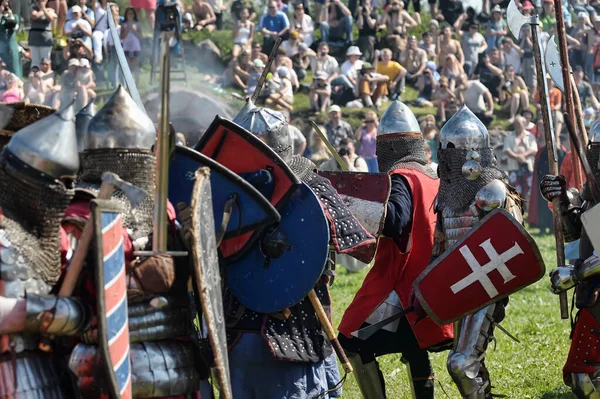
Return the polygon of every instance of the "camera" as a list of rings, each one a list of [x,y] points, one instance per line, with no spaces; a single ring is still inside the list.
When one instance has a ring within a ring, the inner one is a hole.
[[[349,156],[350,154],[348,147],[343,146],[345,147],[341,147],[338,152],[339,156],[343,157],[344,156]]]

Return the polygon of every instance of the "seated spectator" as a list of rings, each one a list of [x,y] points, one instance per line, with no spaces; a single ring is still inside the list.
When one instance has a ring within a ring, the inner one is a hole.
[[[43,58],[50,59],[53,43],[53,36],[51,26],[54,20],[58,17],[52,8],[47,7],[47,0],[40,0],[35,3],[30,13],[31,23],[31,29],[29,33],[28,43],[30,48],[31,60],[31,66],[40,66],[41,61]]]
[[[484,54],[488,47],[484,37],[478,32],[479,28],[479,24],[475,23],[471,23],[467,32],[464,32],[462,36],[462,44],[461,44],[465,60],[464,67],[465,72],[469,75],[473,73],[479,61],[480,54]]]
[[[289,133],[292,139],[293,153],[295,155],[300,155],[300,156],[304,154],[307,146],[307,141],[304,135],[296,125],[291,121],[290,114],[289,110],[282,110],[281,112],[284,116],[288,123],[288,127]]]
[[[316,72],[309,90],[309,99],[312,112],[325,112],[328,106],[330,101],[331,91],[331,85],[330,85],[327,73],[321,70]]]
[[[389,49],[383,49],[381,52],[381,62],[376,57],[375,71],[380,74],[388,77],[388,89],[390,94],[392,92],[391,99],[394,100],[405,91],[405,87],[404,81],[406,74],[406,70],[397,62],[392,60],[392,51]]]
[[[81,59],[79,67],[77,71],[77,81],[76,85],[79,87],[79,92],[82,97],[80,100],[82,104],[86,105],[92,101],[96,98],[96,92],[93,90],[96,88],[95,77],[88,59]]]
[[[302,3],[297,3],[294,9],[294,15],[292,23],[294,31],[298,32],[302,42],[306,44],[309,48],[313,44],[314,40],[314,23],[310,15],[306,14],[304,7]]]
[[[348,170],[352,172],[369,172],[367,164],[363,158],[356,153],[353,139],[343,139],[337,148],[338,154],[344,162]],[[325,171],[343,171],[335,158],[331,158],[320,165],[319,168]]]
[[[266,99],[265,103],[270,106],[273,106],[277,109],[285,109],[291,112],[293,111],[293,91],[292,84],[289,78],[291,72],[287,67],[279,66],[276,72],[279,78],[279,89],[271,92]]]
[[[449,82],[451,90],[454,90],[461,77],[464,73],[463,69],[459,62],[453,54],[449,54],[444,61],[444,63],[440,69],[440,76],[443,76],[447,78]]]
[[[294,72],[295,72],[297,76],[299,81],[303,81],[306,76],[307,70],[311,64],[311,60],[316,57],[316,53],[312,50],[304,43],[300,43],[298,47],[298,53],[291,58]]]
[[[285,41],[289,35],[290,26],[288,18],[286,14],[278,10],[278,6],[276,1],[269,1],[268,6],[268,12],[263,15],[259,24],[260,31],[263,35],[263,51],[268,54],[270,54],[277,38],[280,37]]]
[[[436,69],[437,69],[436,65],[433,61],[429,61],[425,70],[424,73],[419,76],[417,83],[418,94],[415,104],[420,107],[433,107],[433,103],[432,103],[434,91],[437,89],[438,83],[440,76]]]
[[[81,19],[86,20],[90,25],[93,30],[95,23],[95,11],[87,6],[87,0],[76,0],[74,4],[81,8]],[[67,14],[67,21],[74,19],[73,18],[72,13],[72,9],[70,9]]]
[[[363,65],[363,61],[359,60],[362,54],[357,46],[352,46],[347,49],[346,55],[348,59],[342,64],[341,69],[341,74],[340,79],[345,79],[348,87],[353,90],[357,82],[358,73],[361,69]]]
[[[425,141],[430,147],[430,148],[435,149],[431,155],[431,159],[433,162],[437,162],[437,150],[439,142],[439,131],[436,126],[436,120],[434,115],[428,114],[421,119],[419,124]]]
[[[242,49],[250,50],[251,45],[253,41],[254,37],[255,24],[249,20],[250,16],[250,12],[248,8],[243,8],[240,13],[240,20],[235,21],[233,31],[234,45],[232,51],[232,57],[237,57]]]
[[[380,23],[380,29],[386,28],[386,36],[395,35],[401,35],[405,34],[418,24],[409,14],[404,8],[404,2],[399,0],[391,0],[382,17]]]
[[[358,8],[356,17],[359,37],[356,44],[364,55],[364,60],[370,62],[375,62],[376,57],[375,48],[378,25],[378,16],[376,7],[372,7],[371,0],[363,0],[363,6]]]
[[[473,75],[470,79],[463,75],[463,83],[464,89],[461,95],[463,97],[460,102],[462,102],[478,117],[487,128],[493,119],[494,103],[492,95],[490,91],[482,82],[478,80],[476,75]]]
[[[211,4],[202,0],[194,0],[192,4],[188,10],[190,11],[196,22],[192,28],[196,31],[203,31],[211,32],[216,29],[216,22],[217,18]]]
[[[507,169],[509,176],[509,182],[519,193],[524,200],[524,205],[529,203],[529,199],[534,169],[534,162],[538,149],[535,137],[525,129],[525,119],[518,115],[514,120],[514,132],[505,136],[503,149],[507,157]]]
[[[419,44],[419,48],[420,48],[426,51],[429,60],[437,60],[437,47],[432,34],[428,30],[422,34],[422,40]]]
[[[265,65],[261,59],[255,59],[252,63],[252,65],[249,76],[247,85],[246,94],[252,96],[255,91],[257,87],[258,82],[263,72]],[[262,97],[262,92],[261,95]]]
[[[542,11],[539,17],[540,21],[543,24],[542,29],[546,32],[550,31],[556,23],[556,17],[554,5],[553,0],[543,0]]]
[[[406,69],[406,83],[413,85],[415,85],[419,77],[425,69],[427,64],[427,54],[423,49],[418,48],[418,44],[415,36],[410,36],[407,45],[408,46],[406,50],[402,51],[398,62]]]
[[[353,39],[353,35],[352,31],[353,27],[353,21],[351,11],[339,0],[331,0],[324,9],[323,16],[323,20],[320,25],[321,38],[325,43],[334,44],[345,44],[352,43]]]
[[[6,89],[2,94],[0,98],[0,102],[5,103],[10,103],[19,102],[23,100],[24,96],[20,80],[15,74],[11,73],[6,79]]]
[[[491,17],[488,21],[485,27],[486,29],[485,37],[488,48],[494,48],[499,46],[502,40],[507,34],[507,27],[506,23],[503,18],[502,14],[503,12],[500,6],[496,4],[493,8],[491,12]]]
[[[86,46],[91,49],[92,44],[91,40],[92,32],[92,28],[89,22],[82,18],[82,10],[80,6],[76,5],[71,7],[70,11],[72,18],[65,23],[64,32],[67,37],[73,39],[79,39],[83,41]]]
[[[479,58],[479,62],[472,75],[480,80],[482,84],[489,88],[494,98],[499,98],[498,88],[503,77],[504,64],[500,52],[497,48],[493,48],[488,54],[480,54]]]
[[[501,49],[502,53],[505,63],[505,67],[509,65],[513,67],[516,75],[521,75],[521,63],[524,52],[518,45],[514,43],[510,37],[505,37],[501,43]]]
[[[305,156],[311,160],[315,165],[320,166],[324,162],[330,159],[332,156],[324,142],[322,140],[320,136],[315,130],[311,128],[309,139],[309,145],[305,152]],[[322,127],[320,127],[321,131],[326,130]]]
[[[293,57],[294,55],[298,53],[298,47],[300,43],[300,34],[296,31],[291,31],[288,40],[282,42],[280,48],[284,50],[284,54],[289,58]]]
[[[289,73],[288,78],[291,82],[294,90],[299,87],[299,83],[298,78],[293,68],[293,63],[291,59],[286,55],[286,50],[280,47],[277,51],[277,54],[271,65],[271,72],[276,73],[279,67],[285,67]]]
[[[514,67],[507,64],[503,78],[498,88],[499,95],[499,99],[503,109],[509,109],[510,114],[509,123],[513,123],[515,117],[520,109],[526,109],[529,105],[529,93],[526,85],[522,78],[516,75]]]
[[[432,100],[432,104],[437,107],[437,112],[439,119],[441,125],[443,125],[450,116],[447,112],[447,110],[451,100],[456,100],[457,98],[454,92],[450,87],[448,78],[444,76],[441,76],[438,83],[437,87],[433,93]]]
[[[68,69],[61,74],[60,85],[57,89],[56,95],[54,95],[52,103],[52,108],[56,109],[60,109],[61,107],[71,103],[76,97],[79,98],[80,91],[77,85],[77,74],[80,64],[80,60],[76,58],[73,58],[68,61]],[[86,104],[81,105],[85,106]]]
[[[268,60],[268,56],[262,52],[262,46],[260,42],[254,41],[252,42],[251,59],[254,60],[259,59],[263,61],[265,65]]]
[[[69,39],[67,46],[63,48],[63,57],[66,61],[72,58],[82,58],[93,59],[93,52],[91,48],[85,44],[85,42],[80,38],[76,39]],[[119,33],[120,31],[120,25],[119,27]]]
[[[235,0],[231,5],[231,15],[234,20],[241,20],[241,13],[244,8],[248,9],[249,13],[249,20],[255,21],[257,15],[254,6],[254,2],[250,0]]]
[[[389,77],[375,72],[373,66],[369,63],[364,63],[360,73],[358,85],[359,97],[362,101],[364,106],[379,109],[384,96],[388,94],[387,84],[388,86]]]
[[[328,83],[330,83],[334,80],[339,76],[339,65],[336,59],[329,55],[329,46],[327,42],[323,41],[324,42],[319,43],[318,49],[318,53],[312,58],[311,63],[311,70],[315,73],[319,71],[322,71],[326,73],[328,77]]]
[[[524,125],[526,130],[537,138],[538,134],[536,122],[535,124],[533,120],[534,115],[532,111],[528,109],[526,109],[522,111],[521,115],[524,119],[525,120]]]
[[[139,82],[140,66],[141,38],[141,33],[136,12],[134,8],[130,7],[125,10],[125,21],[121,24],[120,35],[121,43],[126,56],[127,61],[135,78],[136,82]]]
[[[367,111],[361,125],[358,128],[355,133],[355,138],[360,144],[359,154],[365,161],[368,168],[368,172],[373,173],[378,173],[378,165],[376,151],[376,140],[378,125],[379,123],[377,113],[373,111]]]
[[[445,65],[448,56],[452,55],[458,63],[458,66],[462,69],[464,62],[464,56],[463,52],[462,47],[459,41],[453,38],[453,32],[452,27],[446,24],[442,29],[442,34],[439,42],[438,49],[438,60],[440,69]]]
[[[427,141],[424,145],[424,149],[427,157],[427,165],[433,169],[435,171],[437,170],[438,166],[437,162],[433,160],[433,155],[432,151],[431,146]]]
[[[224,85],[228,87],[230,86],[239,89],[246,90],[250,71],[252,64],[250,60],[250,54],[244,50],[237,59],[232,59],[225,73]]]
[[[328,140],[333,147],[339,147],[341,143],[341,140],[350,138],[354,137],[354,133],[350,124],[342,119],[342,115],[340,107],[336,105],[332,105],[328,110],[329,120],[325,125],[325,131],[327,135]]]
[[[29,74],[29,81],[27,87],[25,91],[24,102],[27,104],[44,104],[46,99],[45,86],[42,80],[42,75],[40,71]]]

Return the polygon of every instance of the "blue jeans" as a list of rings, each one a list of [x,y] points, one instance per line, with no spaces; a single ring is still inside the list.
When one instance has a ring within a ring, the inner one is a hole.
[[[348,77],[344,75],[340,75],[331,82],[331,86],[333,87],[338,86],[345,86],[352,90],[354,90],[354,86],[351,82]]]
[[[378,162],[377,158],[364,158],[368,167],[368,172],[371,173],[377,173],[379,172],[378,167]]]
[[[352,28],[353,20],[351,16],[345,16],[340,20],[340,24],[336,27],[330,27],[327,22],[321,22],[320,27],[321,37],[324,42],[330,43],[330,40],[334,42],[338,41],[351,42],[353,41]]]

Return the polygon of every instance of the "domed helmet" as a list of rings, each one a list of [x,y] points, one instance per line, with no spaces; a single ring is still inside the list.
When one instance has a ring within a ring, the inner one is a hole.
[[[84,137],[84,151],[80,154],[81,162],[81,170],[77,184],[78,188],[96,193],[101,184],[101,177],[104,172],[112,172],[118,174],[120,178],[137,186],[152,194],[155,188],[156,160],[151,148],[156,141],[156,130],[152,121],[137,105],[126,90],[121,85],[90,121]],[[134,240],[148,235],[152,230],[153,198],[149,197],[132,210],[124,193],[116,190],[113,197],[121,200],[122,204],[125,208],[124,215],[124,224],[130,231]]]
[[[379,172],[389,172],[401,165],[404,167],[409,167],[421,169],[431,175],[435,174],[431,169],[427,167],[427,157],[424,146],[424,141],[418,121],[410,109],[404,103],[395,100],[387,109],[383,115],[379,124],[377,135],[376,150],[379,167]]]
[[[440,187],[438,197],[438,207],[449,207],[453,209],[461,208],[469,204],[474,198],[476,193],[488,183],[495,179],[501,179],[504,175],[496,167],[497,162],[490,144],[489,135],[486,127],[467,106],[463,105],[447,122],[440,131],[440,147],[438,151],[438,172],[440,179]],[[462,195],[455,195],[459,191]]]
[[[2,226],[12,243],[26,259],[31,266],[46,283],[55,283],[60,276],[60,223],[66,210],[74,195],[72,183],[79,169],[79,161],[75,130],[74,111],[71,105],[65,109],[52,114],[18,131],[0,154],[0,206],[3,215]]]

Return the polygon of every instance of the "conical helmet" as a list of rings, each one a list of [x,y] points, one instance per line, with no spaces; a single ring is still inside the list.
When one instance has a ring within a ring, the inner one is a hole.
[[[416,136],[421,135],[420,126],[413,112],[403,103],[397,100],[395,100],[387,109],[381,118],[378,129],[377,138],[379,140],[386,138],[398,137],[400,135],[407,135]]]
[[[463,149],[469,149],[486,148],[490,146],[489,135],[486,127],[466,105],[463,105],[446,123],[440,131],[440,144],[442,149],[458,148]]]
[[[238,115],[234,120],[242,127],[251,132],[265,142],[270,147],[287,163],[290,161],[293,155],[293,143],[288,128],[288,124],[284,115],[280,112],[261,107],[254,107],[249,109],[238,119],[243,110]],[[248,101],[247,105],[252,102]]]
[[[244,106],[238,113],[233,120],[234,123],[240,124],[240,123],[250,111],[251,110],[257,108],[250,98],[248,98]]]
[[[105,149],[110,148],[150,150],[156,141],[156,130],[153,123],[143,110],[141,110],[122,85],[115,92],[98,113],[90,120],[85,138],[85,150]]]
[[[52,114],[16,132],[5,149],[23,162],[35,169],[54,178],[75,177],[79,169],[79,158],[77,148],[77,141],[75,129],[74,107],[70,105],[61,111]]]
[[[77,143],[79,152],[83,152],[86,146],[85,142],[88,126],[91,120],[96,114],[96,108],[93,100],[78,112],[75,117],[76,130],[77,138]]]

